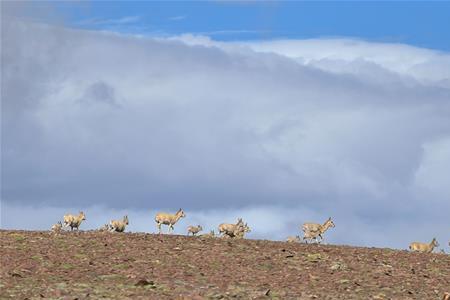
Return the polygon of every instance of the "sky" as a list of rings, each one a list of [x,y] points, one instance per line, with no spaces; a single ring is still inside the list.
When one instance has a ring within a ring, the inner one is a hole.
[[[404,248],[413,240],[427,241],[436,236],[443,246],[448,242],[450,190],[447,180],[450,166],[450,64],[448,19],[449,4],[444,2],[318,2],[271,2],[259,3],[218,1],[214,2],[140,2],[128,4],[117,2],[46,3],[2,2],[1,228],[48,229],[66,213],[85,212],[87,220],[81,229],[94,229],[127,213],[130,218],[129,231],[155,232],[154,214],[158,211],[174,211],[182,207],[188,216],[175,227],[176,233],[185,233],[188,225],[200,224],[208,231],[223,222],[233,222],[240,216],[253,228],[248,237],[279,240],[300,233],[301,223],[309,221],[322,222],[331,216],[336,225],[325,237],[328,243]]]
[[[395,43],[404,43],[421,47],[450,51],[450,38],[448,28],[450,24],[450,1],[321,1],[274,1],[270,2],[242,1],[171,1],[167,2],[149,1],[128,2],[124,3],[119,1],[75,2],[59,1],[55,3],[42,1],[27,7],[23,11],[35,19],[46,22],[58,20],[63,20],[66,26],[78,28],[100,30],[110,30],[118,32],[166,36],[188,33],[206,35],[216,40],[228,41],[233,40],[300,39],[331,37],[348,37],[368,39],[372,41]]]

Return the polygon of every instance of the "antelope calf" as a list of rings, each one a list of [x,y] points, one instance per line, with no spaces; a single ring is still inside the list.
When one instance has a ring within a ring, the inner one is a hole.
[[[193,236],[194,236],[199,233],[199,232],[203,230],[202,226],[200,225],[196,225],[198,226],[188,226],[188,234],[187,234],[188,236],[191,232]]]
[[[289,243],[299,243],[301,240],[300,236],[296,235],[298,236],[288,236],[286,240]]]
[[[61,232],[62,230],[62,228],[63,226],[61,221],[59,221],[51,227],[51,232],[56,234]]]
[[[434,248],[439,246],[438,242],[437,242],[436,238],[433,238],[433,239],[429,244],[425,243],[417,242],[413,242],[409,245],[409,249],[412,251],[416,252],[431,253],[434,249]]]
[[[109,224],[104,224],[103,226],[98,229],[98,231],[104,232],[109,231],[113,230],[112,229],[111,225]]]
[[[78,216],[75,216],[70,214],[64,215],[64,226],[67,227],[71,226],[71,232],[75,227],[78,231],[79,229],[79,227],[82,221],[86,220],[84,212],[80,212]]]
[[[307,244],[309,240],[311,243],[313,240],[317,243],[320,243],[317,238],[319,237],[320,233],[320,231],[306,231],[304,232],[303,241],[307,240],[306,241]]]
[[[111,220],[110,223],[110,230],[116,232],[124,232],[126,226],[129,225],[129,222],[127,214],[126,216],[124,216],[122,220]]]
[[[304,223],[302,227],[302,232],[303,230],[304,234],[303,240],[307,240],[313,238],[317,241],[317,237],[320,237],[321,241],[323,240],[323,236],[322,235],[330,228],[336,227],[335,226],[335,225],[331,219],[331,216],[329,219],[324,222],[324,224],[312,223]]]
[[[157,227],[159,231],[159,234],[161,234],[161,225],[168,225],[169,227],[168,231],[174,230],[174,226],[178,221],[180,219],[186,216],[183,210],[180,208],[175,214],[171,214],[162,212],[156,214],[155,218],[156,224],[157,222]]]

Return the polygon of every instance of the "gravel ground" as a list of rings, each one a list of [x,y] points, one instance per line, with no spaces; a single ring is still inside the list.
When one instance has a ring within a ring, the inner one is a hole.
[[[424,254],[388,249],[325,245],[316,245],[258,240],[237,240],[138,233],[66,232],[57,235],[38,231],[12,231],[0,230],[0,299],[100,299],[321,299],[442,299],[445,292],[450,292],[450,254]]]

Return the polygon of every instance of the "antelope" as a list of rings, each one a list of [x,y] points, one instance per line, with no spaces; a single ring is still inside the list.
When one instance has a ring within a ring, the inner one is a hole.
[[[320,231],[305,231],[304,233],[303,240],[306,240],[306,244],[308,240],[312,241],[313,240],[318,243],[320,243],[317,239],[317,238],[320,234]]]
[[[62,230],[62,226],[63,226],[61,221],[58,221],[56,225],[55,223],[51,228],[51,231],[56,234],[56,233],[60,233]]]
[[[107,231],[111,231],[112,229],[111,225],[109,224],[104,224],[103,226],[98,229],[98,231],[104,232]]]
[[[198,226],[189,226],[188,229],[188,236],[191,232],[194,237],[197,233],[198,233],[203,230],[203,229],[201,225],[196,225]]]
[[[302,232],[303,230],[304,234],[303,240],[308,239],[314,238],[316,241],[319,236],[322,242],[323,238],[322,234],[323,234],[330,228],[336,227],[335,226],[335,225],[331,219],[331,216],[323,225],[316,223],[304,223],[302,227]]]
[[[288,236],[286,240],[289,243],[296,243],[301,241],[300,237],[298,235],[296,236]]]
[[[409,245],[409,249],[412,251],[418,252],[431,253],[434,249],[434,248],[439,246],[439,244],[436,239],[434,237],[430,244],[418,242],[413,242]]]
[[[223,233],[222,237],[225,238],[236,238],[240,239],[244,238],[245,233],[250,232],[251,230],[247,223],[244,224],[240,218],[236,224],[226,224],[229,225],[233,225],[231,226],[225,226],[226,227],[224,231],[221,233]],[[224,226],[221,228],[224,229]]]
[[[169,227],[169,233],[172,228],[172,232],[174,229],[173,225],[177,223],[179,219],[184,217],[186,216],[183,210],[181,208],[175,213],[177,214],[172,214],[161,212],[156,214],[155,218],[156,224],[157,222],[157,227],[159,231],[159,234],[161,234],[161,225],[168,225]]]
[[[122,221],[118,220],[111,220],[110,223],[110,231],[120,232],[124,232],[125,228],[129,223],[128,217],[127,215],[123,217]]]
[[[246,222],[245,224],[241,224],[237,226],[237,227],[233,233],[234,237],[240,239],[244,238],[245,233],[251,232],[251,230],[249,226],[248,226]],[[232,235],[231,237],[233,237]]]
[[[236,224],[223,223],[218,226],[218,230],[223,236],[226,234],[230,234],[234,235],[234,232],[237,226],[242,225],[243,225],[243,222],[241,218],[239,218]]]
[[[64,226],[67,227],[71,226],[71,232],[75,227],[78,231],[79,229],[79,227],[82,221],[86,220],[84,212],[80,212],[78,216],[75,216],[70,214],[64,215]]]

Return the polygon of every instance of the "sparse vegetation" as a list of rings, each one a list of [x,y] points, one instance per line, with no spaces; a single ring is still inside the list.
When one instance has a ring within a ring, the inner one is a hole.
[[[0,230],[0,266],[0,299],[46,298],[59,299],[68,297],[82,299],[129,299],[133,298],[150,299],[441,299],[450,285],[450,256],[446,254],[418,253],[388,249],[278,242],[240,239],[207,239],[173,235],[146,234],[142,233],[106,234],[96,231],[73,233],[63,232],[55,238],[46,232],[9,231]],[[31,249],[25,251],[18,248]]]

